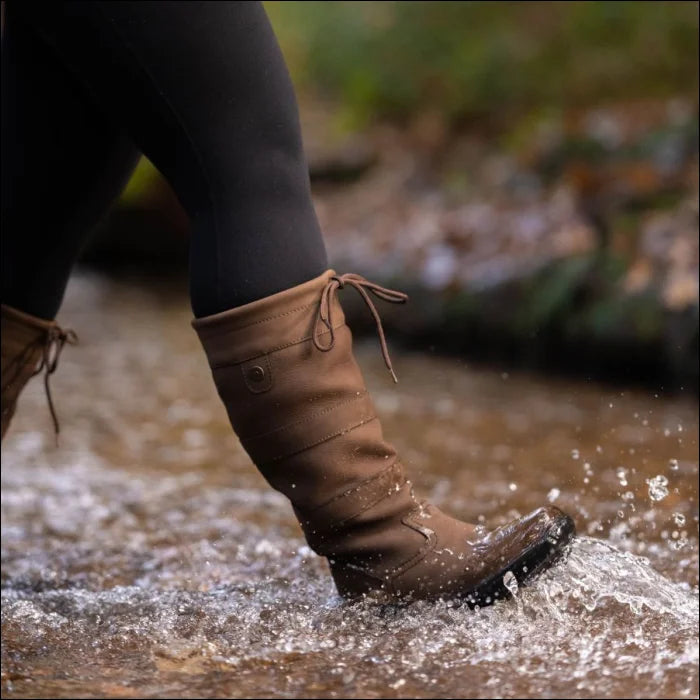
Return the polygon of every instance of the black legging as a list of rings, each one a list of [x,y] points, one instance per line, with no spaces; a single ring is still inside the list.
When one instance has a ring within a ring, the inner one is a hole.
[[[2,303],[50,320],[58,311],[70,271],[88,233],[122,189],[142,151],[167,178],[191,219],[190,284],[193,311],[198,318],[250,302],[319,276],[327,267],[326,253],[310,196],[307,167],[302,149],[295,96],[282,55],[260,2],[34,2],[30,0],[7,2],[2,63]]]

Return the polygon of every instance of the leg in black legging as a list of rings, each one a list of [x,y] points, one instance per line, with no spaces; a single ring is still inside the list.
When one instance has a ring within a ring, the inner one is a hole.
[[[127,181],[139,155],[124,131],[113,124],[98,110],[83,88],[56,59],[55,54],[15,12],[15,3],[8,3],[2,47],[2,217],[1,230],[2,302],[24,312],[51,321],[58,311],[71,269],[90,230],[101,217]]]
[[[25,15],[89,89],[95,100],[127,130],[134,141],[170,182],[192,220],[191,267],[191,295],[195,316],[208,315],[250,302],[315,278],[327,268],[326,254],[310,196],[307,168],[302,149],[295,96],[284,61],[260,2],[121,2],[20,3]]]

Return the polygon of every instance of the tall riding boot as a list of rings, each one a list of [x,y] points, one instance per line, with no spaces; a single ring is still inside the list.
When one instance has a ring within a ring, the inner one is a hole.
[[[574,533],[573,520],[554,507],[542,508],[484,536],[475,526],[449,517],[433,505],[416,499],[393,447],[384,440],[380,423],[352,351],[352,336],[335,293],[350,285],[361,294],[376,319],[385,360],[393,376],[379,317],[368,292],[386,301],[404,302],[407,296],[375,285],[357,275],[336,275],[331,269],[318,278],[273,296],[192,322],[206,351],[219,394],[241,443],[269,483],[290,499],[312,550],[327,558],[339,593],[347,598],[373,593],[388,599],[462,598],[471,604],[486,604],[509,594],[503,580],[510,571],[520,584],[553,561]]]
[[[37,318],[8,306],[2,304],[1,319],[1,385],[2,437],[4,437],[15,411],[19,395],[31,377],[43,371],[47,397],[56,433],[58,434],[59,427],[49,388],[49,377],[55,371],[60,353],[65,343],[75,343],[76,337],[72,330],[64,331],[54,322]]]

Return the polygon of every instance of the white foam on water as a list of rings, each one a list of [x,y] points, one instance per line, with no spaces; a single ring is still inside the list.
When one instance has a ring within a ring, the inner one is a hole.
[[[310,660],[321,654],[328,669],[371,663],[373,678],[395,683],[397,673],[414,688],[455,669],[478,668],[484,690],[498,685],[504,695],[517,693],[517,683],[536,688],[554,673],[558,686],[571,689],[585,681],[587,692],[613,692],[619,679],[667,679],[670,673],[680,672],[684,679],[675,685],[691,693],[697,682],[698,592],[686,584],[673,582],[655,571],[648,560],[597,538],[577,537],[565,560],[530,586],[520,587],[514,600],[476,611],[443,602],[393,606],[339,600],[322,563],[296,536],[284,535],[281,526],[287,516],[282,498],[268,490],[203,487],[197,474],[134,477],[75,454],[49,470],[37,462],[31,473],[8,470],[3,490],[3,628],[11,640],[21,639],[25,649],[54,649],[68,666],[91,654],[97,663],[137,651],[146,657],[174,662],[195,656],[204,667],[235,669],[247,663],[273,662],[294,653]],[[253,522],[252,515],[263,509],[267,516],[264,525]]]

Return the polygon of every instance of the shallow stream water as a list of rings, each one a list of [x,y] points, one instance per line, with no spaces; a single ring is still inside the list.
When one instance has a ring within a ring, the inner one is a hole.
[[[384,606],[344,602],[336,595],[323,562],[305,546],[286,500],[265,485],[232,435],[192,329],[185,293],[179,286],[141,286],[82,273],[71,284],[61,320],[79,332],[81,344],[66,349],[52,384],[63,430],[56,448],[40,380],[29,385],[2,452],[2,696],[7,697],[698,697],[698,412],[696,398],[510,374],[431,355],[391,353],[401,383],[390,383],[374,339],[359,344],[358,351],[389,439],[397,445],[416,488],[450,513],[494,526],[549,501],[573,514],[580,534],[565,561],[510,600],[477,612],[443,603]]]

